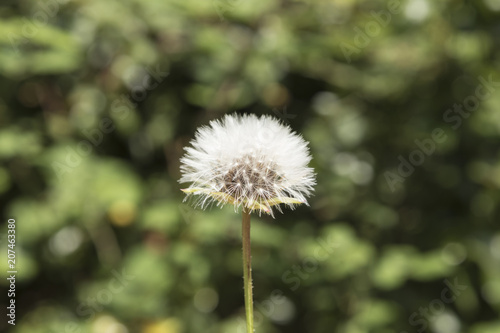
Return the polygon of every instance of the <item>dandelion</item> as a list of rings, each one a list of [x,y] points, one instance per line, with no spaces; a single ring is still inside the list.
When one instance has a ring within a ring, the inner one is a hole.
[[[314,169],[306,167],[311,159],[306,142],[289,128],[270,116],[263,116],[259,118],[254,115],[228,115],[221,121],[212,121],[209,126],[201,127],[191,143],[192,147],[186,148],[186,155],[181,159],[182,183],[191,183],[190,187],[182,190],[189,195],[199,195],[196,205],[204,208],[213,202],[222,207],[225,204],[233,204],[236,210],[241,207],[247,210],[267,213],[274,216],[272,209],[274,207],[281,211],[279,204],[283,203],[293,209],[296,204],[307,204],[306,197],[310,195],[315,182]]]
[[[247,320],[247,332],[253,332],[253,312],[251,280],[250,247],[250,213],[254,211],[274,216],[273,208],[281,212],[280,203],[292,209],[299,204],[307,204],[306,197],[310,196],[316,183],[314,171],[308,165],[311,159],[307,143],[302,137],[271,116],[240,115],[226,115],[223,119],[210,122],[209,126],[199,128],[181,160],[181,183],[190,183],[189,187],[181,190],[187,194],[186,199],[196,195],[195,205],[204,208],[212,204],[222,207],[226,204],[234,205],[235,212],[242,208],[243,220],[242,228],[245,295],[245,304]]]

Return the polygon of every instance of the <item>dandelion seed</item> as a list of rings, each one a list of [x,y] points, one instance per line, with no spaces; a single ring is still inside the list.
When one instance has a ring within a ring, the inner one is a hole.
[[[316,183],[313,169],[307,166],[311,159],[306,142],[297,134],[274,118],[269,116],[258,117],[254,115],[226,115],[223,119],[210,122],[209,126],[201,127],[197,132],[190,148],[186,148],[186,153],[181,160],[181,183],[190,183],[189,187],[183,190],[188,196],[195,195],[200,196],[199,204],[203,208],[216,201],[218,205],[233,204],[236,211],[241,207],[248,210],[273,215],[272,206],[285,204],[292,208],[299,204],[307,204],[306,197],[310,196]],[[214,191],[210,184],[215,183],[221,184],[219,191]],[[272,133],[272,136],[265,136],[264,133]],[[236,190],[237,187],[247,190]],[[266,142],[264,138],[272,139]]]

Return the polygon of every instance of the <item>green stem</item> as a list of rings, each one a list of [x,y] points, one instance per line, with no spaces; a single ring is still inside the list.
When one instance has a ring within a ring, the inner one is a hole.
[[[246,211],[244,208],[242,215],[242,232],[243,254],[244,289],[245,306],[246,314],[246,319],[247,333],[253,333],[254,331],[253,300],[252,291],[251,262],[251,256],[250,233],[250,211]]]

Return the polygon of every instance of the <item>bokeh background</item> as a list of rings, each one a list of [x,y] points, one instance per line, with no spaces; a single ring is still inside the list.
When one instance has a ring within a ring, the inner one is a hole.
[[[7,253],[7,219],[16,218],[17,230],[16,326],[8,325],[3,311],[0,331],[20,333],[135,333],[244,332],[240,216],[229,207],[198,211],[181,202],[179,160],[197,127],[231,112],[273,115],[308,139],[319,184],[309,204],[274,218],[254,216],[252,224],[254,293],[257,332],[376,333],[500,333],[500,51],[500,2],[496,0],[309,1],[185,0],[3,0],[0,5],[0,163],[1,253]],[[0,260],[3,310],[7,304],[7,255]]]

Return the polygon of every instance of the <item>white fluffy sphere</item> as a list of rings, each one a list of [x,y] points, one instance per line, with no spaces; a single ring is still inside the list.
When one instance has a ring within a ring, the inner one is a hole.
[[[279,208],[280,203],[287,204],[291,209],[296,204],[307,203],[306,199],[311,193],[316,182],[314,171],[308,165],[311,159],[306,141],[299,135],[273,117],[249,115],[227,115],[221,120],[211,121],[209,125],[200,127],[191,143],[192,147],[185,148],[186,152],[181,161],[182,183],[190,183],[189,188],[182,190],[189,195],[199,195],[197,204],[203,208],[214,202],[221,206],[227,203],[233,204],[236,210],[241,206],[251,211],[255,210],[273,215],[272,206]]]

